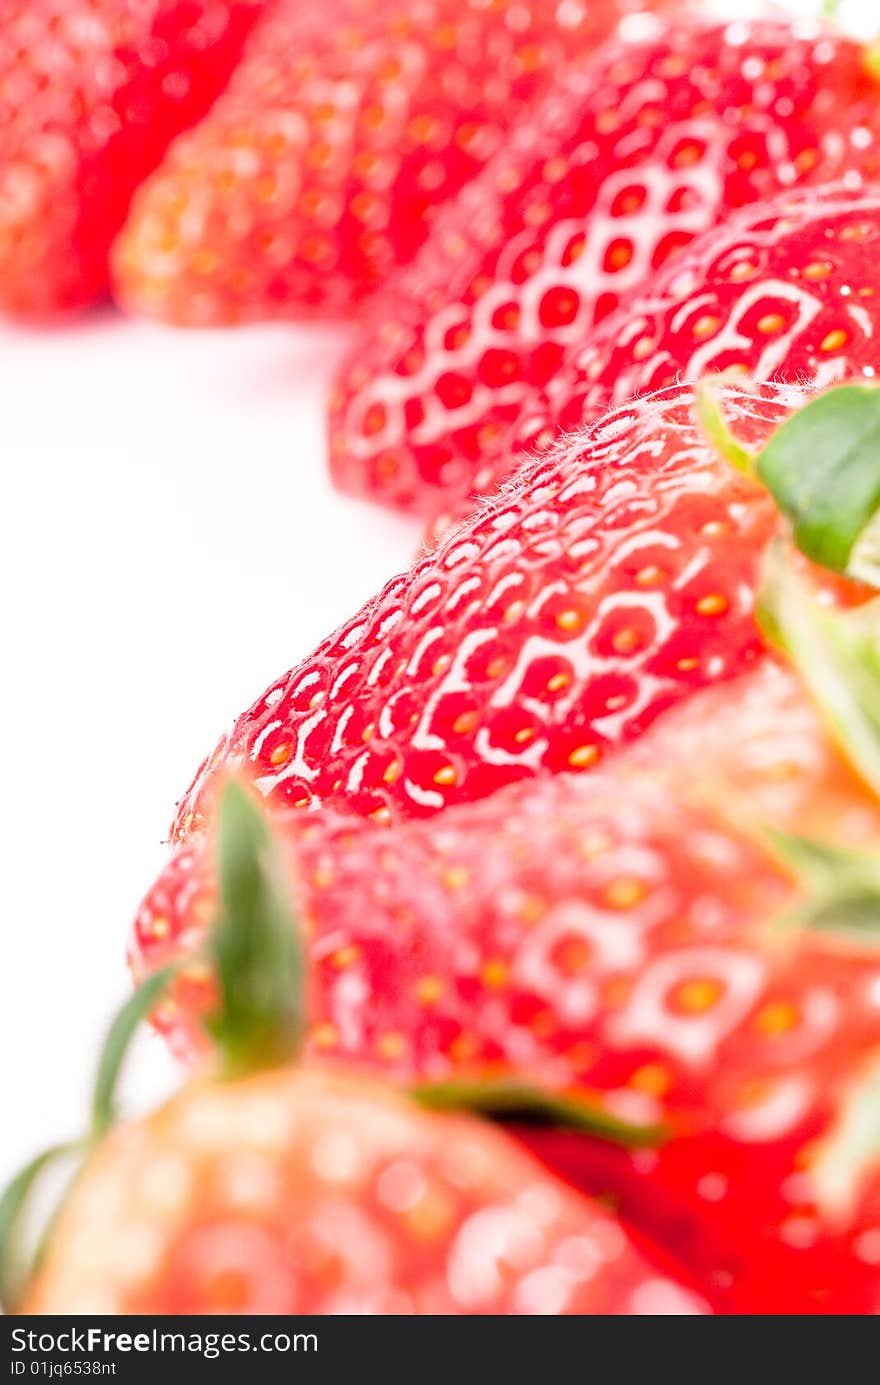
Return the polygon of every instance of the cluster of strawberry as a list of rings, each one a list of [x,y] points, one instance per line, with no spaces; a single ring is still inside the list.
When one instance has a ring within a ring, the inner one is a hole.
[[[687,7],[612,0],[333,0],[328,5],[92,2],[76,24],[59,2],[18,0],[0,52],[0,98],[17,113],[0,153],[0,297],[28,312],[82,302],[110,281],[122,304],[180,323],[216,323],[359,309],[363,333],[340,374],[330,411],[331,466],[340,485],[426,516],[429,542],[417,562],[252,704],[201,766],[173,822],[174,853],[138,911],[129,953],[138,988],[110,1032],[80,1174],[37,1275],[16,1286],[13,1230],[46,1157],[26,1168],[0,1203],[7,1297],[31,1312],[880,1313],[880,641],[876,590],[880,585],[880,279],[880,57],[823,25],[772,20],[715,23]],[[114,1081],[132,1028],[147,1013],[198,1077],[153,1117],[112,1131]]]

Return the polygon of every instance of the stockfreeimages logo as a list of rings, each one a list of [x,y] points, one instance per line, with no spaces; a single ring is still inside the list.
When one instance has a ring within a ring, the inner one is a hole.
[[[113,1353],[174,1353],[199,1355],[212,1360],[223,1354],[255,1352],[278,1353],[318,1350],[318,1339],[315,1333],[268,1332],[255,1336],[249,1333],[185,1332],[165,1331],[157,1328],[136,1332],[107,1331],[96,1327],[84,1327],[52,1332],[21,1328],[12,1329],[12,1353],[53,1356],[59,1354],[107,1355]],[[40,1363],[24,1359],[13,1359],[12,1375],[23,1375]]]

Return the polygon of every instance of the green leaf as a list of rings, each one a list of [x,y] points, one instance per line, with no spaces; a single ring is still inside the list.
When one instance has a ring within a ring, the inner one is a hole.
[[[846,848],[771,829],[766,833],[775,852],[790,869],[803,888],[803,898],[775,920],[778,927],[796,927],[848,936],[862,944],[880,945],[880,858],[876,853]]]
[[[93,1091],[90,1141],[96,1144],[112,1126],[116,1119],[115,1096],[121,1070],[133,1035],[155,1006],[178,969],[175,963],[156,972],[143,981],[118,1012],[110,1027],[99,1060]]]
[[[846,574],[874,586],[880,586],[880,527],[876,518],[880,504],[880,387],[870,384],[844,384],[815,397],[779,426],[754,461],[755,471],[789,521],[797,547],[814,562],[830,570]]]
[[[220,889],[220,914],[208,940],[209,955],[215,967],[219,994],[219,1006],[207,1020],[207,1028],[222,1052],[228,1075],[238,1075],[287,1061],[301,1050],[305,1029],[305,960],[285,872],[264,816],[248,792],[233,780],[224,788],[218,815],[218,873]]]
[[[0,1197],[0,1305],[6,1313],[13,1313],[31,1273],[31,1259],[23,1245],[23,1228],[33,1195],[44,1174],[63,1159],[82,1151],[82,1146],[76,1143],[54,1145],[30,1161],[9,1183]]]
[[[810,1165],[809,1177],[817,1203],[830,1218],[846,1220],[852,1212],[864,1174],[875,1166],[880,1152],[880,1064],[874,1064],[842,1107],[838,1122],[828,1138],[820,1144],[817,1159]]]
[[[764,580],[758,599],[757,617],[769,639],[778,645],[794,665],[852,766],[876,795],[880,796],[880,642],[876,628],[880,613],[880,603],[873,602],[847,615],[821,606],[804,581],[797,577],[785,557],[782,545],[774,544],[769,551]]]
[[[660,1126],[641,1126],[616,1118],[597,1103],[573,1096],[555,1094],[519,1081],[494,1081],[488,1080],[456,1080],[418,1084],[409,1089],[411,1096],[421,1105],[433,1110],[455,1110],[472,1112],[501,1123],[566,1128],[631,1147],[653,1146],[665,1138],[665,1129]]]

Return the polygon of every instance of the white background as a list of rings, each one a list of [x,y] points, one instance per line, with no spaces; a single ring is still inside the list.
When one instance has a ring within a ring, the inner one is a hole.
[[[414,524],[333,494],[325,473],[322,400],[344,340],[339,332],[278,327],[221,334],[180,332],[123,320],[108,310],[64,331],[36,332],[0,327],[0,572],[3,672],[0,682],[2,745],[0,885],[0,1178],[42,1144],[80,1129],[95,1048],[109,1015],[126,992],[125,939],[135,907],[161,863],[174,802],[220,731],[277,673],[294,663],[410,558],[418,538]],[[171,1066],[158,1039],[146,1042],[131,1085],[140,1103],[167,1083]],[[877,0],[855,0],[848,10],[864,26]],[[722,12],[738,15],[744,6],[729,0]]]

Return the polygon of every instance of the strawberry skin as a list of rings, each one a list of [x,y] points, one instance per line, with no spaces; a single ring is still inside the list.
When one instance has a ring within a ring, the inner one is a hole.
[[[592,769],[610,749],[640,734],[658,713],[704,685],[734,676],[764,648],[752,616],[757,561],[776,525],[776,510],[766,491],[733,471],[704,438],[695,419],[692,389],[680,386],[613,412],[589,432],[520,473],[516,484],[385,589],[300,665],[274,682],[239,720],[202,767],[179,808],[173,836],[179,840],[199,824],[220,771],[240,768],[274,804],[334,803],[364,815],[426,815],[538,773]],[[731,425],[745,443],[760,444],[804,397],[796,388],[765,387],[751,394],[730,386],[723,394]]]
[[[114,257],[117,298],[130,309],[183,324],[218,324],[315,312],[343,314],[421,246],[438,205],[462,187],[499,148],[514,122],[553,81],[564,61],[583,59],[638,0],[591,0],[575,6],[555,0],[429,0],[414,6],[407,0],[332,0],[318,7],[295,0],[276,0],[224,95],[201,125],[174,145],[159,171],[138,196]]]
[[[605,1314],[706,1312],[706,1304],[664,1264],[639,1246],[616,1220],[545,1172],[506,1135],[475,1119],[423,1113],[392,1095],[344,1077],[282,1069],[232,1084],[195,1083],[150,1118],[111,1134],[82,1175],[52,1237],[48,1258],[23,1310],[30,1314],[406,1314]]]
[[[330,425],[332,470],[339,486],[404,508],[431,511],[447,488],[466,485],[503,431],[617,305],[701,233],[739,205],[766,200],[789,186],[876,174],[880,86],[860,45],[821,29],[772,20],[717,26],[685,17],[640,42],[612,41],[592,64],[570,74],[478,179],[437,220],[429,247],[377,296],[334,393]]]
[[[435,521],[435,532],[471,510],[476,494],[489,492],[517,469],[522,451],[545,448],[559,432],[573,432],[612,405],[674,383],[724,371],[763,380],[810,382],[822,387],[845,379],[873,379],[880,368],[880,299],[875,288],[877,247],[880,242],[880,193],[875,186],[852,192],[838,185],[787,194],[773,202],[743,209],[722,226],[707,232],[591,333],[587,342],[571,354],[543,392],[528,400],[509,437],[501,439],[474,477],[445,497],[445,513]]]
[[[451,809],[436,819],[382,826],[324,814],[280,813],[277,818],[307,928],[313,980],[309,1050],[316,1059],[354,1064],[401,1081],[516,1075],[545,1088],[584,1096],[614,1118],[666,1126],[671,1138],[657,1149],[635,1153],[568,1134],[531,1132],[528,1139],[546,1161],[594,1193],[619,1197],[625,1213],[690,1267],[714,1302],[731,1311],[863,1311],[880,1306],[880,1268],[864,1258],[880,1186],[839,1227],[811,1202],[803,1174],[820,1138],[832,1127],[864,1062],[880,1056],[880,961],[875,953],[844,950],[827,941],[767,936],[766,919],[793,899],[792,883],[739,824],[746,821],[877,843],[880,811],[833,749],[793,673],[766,659],[741,678],[697,694],[687,707],[670,713],[608,770],[511,786],[491,799]],[[204,841],[177,854],[147,897],[136,920],[131,960],[139,976],[182,956],[193,958],[155,1019],[180,1052],[191,1057],[212,989],[196,955],[215,908],[212,853]],[[813,1234],[796,1239],[808,1215]]]
[[[0,306],[13,313],[36,318],[80,307],[106,292],[108,249],[125,217],[133,189],[156,166],[174,135],[203,116],[225,85],[262,4],[258,0],[60,0],[10,0],[0,20]]]

